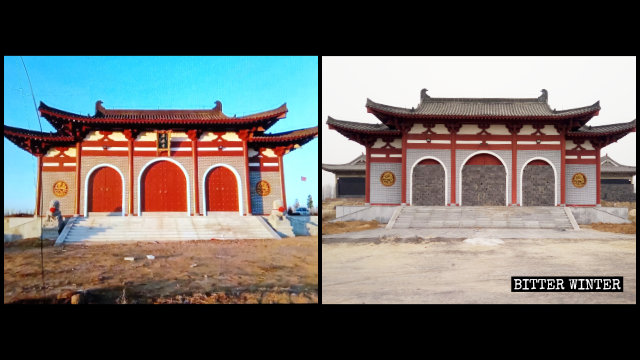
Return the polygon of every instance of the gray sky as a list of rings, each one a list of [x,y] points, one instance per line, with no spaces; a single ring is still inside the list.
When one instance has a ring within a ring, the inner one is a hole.
[[[636,118],[636,57],[322,57],[322,163],[337,164],[347,162],[364,152],[364,147],[344,137],[333,130],[328,130],[326,120],[329,115],[336,119],[369,123],[379,123],[376,117],[366,112],[365,104],[367,98],[380,103],[402,107],[415,107],[419,102],[421,89],[426,88],[430,97],[507,98],[532,98],[540,96],[540,89],[548,89],[548,102],[551,107],[560,110],[591,105],[600,99],[601,113],[589,121],[588,125],[601,125],[631,121]],[[620,163],[632,166],[636,166],[636,133],[630,133],[616,143],[611,144],[602,150],[602,155],[607,154]],[[335,182],[333,173],[322,171],[323,185]]]

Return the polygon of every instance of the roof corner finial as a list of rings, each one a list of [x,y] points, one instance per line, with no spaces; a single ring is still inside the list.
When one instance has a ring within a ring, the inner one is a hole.
[[[548,93],[546,89],[542,89],[541,91],[542,93],[538,98],[538,100],[543,102],[547,102],[548,98]]]
[[[106,109],[102,106],[103,102],[102,100],[98,100],[96,103],[96,113],[97,115],[99,113],[104,114],[105,110]]]
[[[216,106],[213,109],[213,111],[222,112],[222,103],[218,100],[216,101],[215,102]]]
[[[431,96],[427,95],[427,91],[429,91],[425,88],[424,87],[421,91],[420,96],[421,94],[421,102],[425,100],[427,98],[431,98],[429,97]]]

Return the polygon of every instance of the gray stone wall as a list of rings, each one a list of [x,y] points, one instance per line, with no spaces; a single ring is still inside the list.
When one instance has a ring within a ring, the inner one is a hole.
[[[596,165],[576,164],[566,164],[565,180],[566,182],[566,203],[569,205],[596,205]],[[580,188],[575,187],[572,182],[572,178],[578,171],[586,175],[586,183],[584,187]]]
[[[529,165],[524,168],[522,179],[522,195],[523,197],[522,206],[555,206],[554,191],[554,173],[551,166],[537,165]]]
[[[633,184],[601,184],[601,200],[612,201],[621,201],[636,202],[636,195],[633,191]]]
[[[462,206],[504,206],[506,193],[505,184],[505,168],[501,165],[465,165],[462,170]]]
[[[506,190],[509,201],[508,203],[511,203],[510,198],[511,200],[511,164],[512,152],[509,150],[492,150],[489,152],[483,152],[486,153],[498,155],[506,164],[506,177],[508,185]],[[462,162],[466,160],[471,154],[478,153],[483,153],[482,151],[474,150],[456,150],[456,168],[457,173],[456,184],[460,187],[461,180],[459,175]],[[457,203],[460,204],[461,194],[461,189],[457,188],[456,195]],[[502,177],[503,192],[504,192],[505,176],[504,171]],[[501,205],[506,205],[504,196],[503,195]],[[462,191],[464,191],[464,182],[462,185]],[[462,176],[462,181],[464,181],[464,173]],[[463,200],[462,205],[466,205]]]
[[[557,175],[557,181],[554,179],[551,180],[554,181],[557,195],[557,202],[560,203],[560,195],[561,183],[560,179],[561,171],[561,151],[557,150],[522,150],[517,152],[517,165],[518,187],[517,200],[519,204],[522,204],[521,193],[520,191],[521,187],[521,175],[524,164],[531,159],[536,158],[543,158],[552,163],[555,168]],[[525,191],[523,187],[521,191]],[[556,196],[554,193],[554,199]]]
[[[423,206],[442,206],[446,205],[445,200],[445,174],[444,169],[440,164],[436,165],[416,165],[413,171],[412,185],[413,187],[411,203],[412,205]]]
[[[414,165],[427,156],[433,158],[440,160],[445,165],[446,187],[445,185],[446,200],[447,204],[450,203],[451,163],[451,150],[433,149],[407,149],[406,154],[407,168],[406,179],[408,179],[407,188],[407,202],[410,204],[413,196],[412,183],[413,179],[411,173]]]
[[[402,163],[382,163],[372,162],[370,165],[370,203],[375,204],[401,204],[401,185],[403,180],[402,171]],[[395,183],[391,186],[385,186],[380,182],[380,178],[383,172],[390,171],[395,175],[396,179]]]

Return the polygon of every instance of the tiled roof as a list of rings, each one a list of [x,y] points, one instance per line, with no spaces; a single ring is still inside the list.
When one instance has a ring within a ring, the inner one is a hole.
[[[68,136],[57,133],[49,133],[27,130],[4,125],[4,136],[19,147],[32,154],[36,155],[46,153],[47,149],[53,146],[66,146],[74,144],[75,140],[73,136]]]
[[[601,168],[601,173],[636,173],[636,167],[626,166],[622,165],[618,166],[606,165],[602,165]]]
[[[322,164],[322,170],[333,172],[334,171],[342,171],[365,172],[366,168],[366,155],[363,154],[349,162],[344,164]]]
[[[74,136],[68,136],[56,133],[46,132],[33,131],[4,125],[4,135],[8,138],[13,137],[28,138],[36,140],[41,140],[55,142],[75,142]]]
[[[623,165],[620,164],[607,155],[605,153],[605,157],[601,157],[601,173],[636,173],[636,167]]]
[[[249,142],[270,142],[293,141],[307,139],[311,140],[312,137],[317,137],[318,133],[318,126],[310,128],[295,130],[286,132],[271,134],[264,134],[259,136],[255,136],[250,139]]]
[[[288,111],[285,104],[275,109],[259,113],[238,117],[234,116],[230,117],[222,113],[222,104],[217,100],[216,107],[210,110],[127,110],[105,109],[102,105],[102,101],[96,102],[96,114],[93,116],[87,116],[71,113],[48,106],[41,101],[39,109],[43,117],[54,116],[74,121],[101,123],[111,123],[120,124],[131,123],[154,124],[158,123],[167,124],[185,124],[189,123],[200,124],[238,124],[249,123],[267,119],[278,119],[283,118]]]
[[[616,134],[625,133],[631,131],[635,131],[636,125],[636,120],[625,123],[620,123],[598,126],[589,126],[585,125],[575,131],[569,131],[567,135],[574,136],[584,136],[599,135]]]
[[[364,173],[366,170],[366,166],[365,164],[357,165],[338,165],[326,164],[322,164],[322,169],[330,172],[341,171],[348,172],[346,171],[353,172],[360,172],[360,171]]]
[[[331,117],[328,117],[327,124],[336,128],[343,130],[361,133],[367,133],[385,135],[401,135],[400,131],[389,128],[387,125],[381,124],[372,124],[337,120]]]
[[[385,114],[414,118],[447,118],[451,117],[486,118],[565,118],[583,115],[596,114],[600,109],[599,101],[589,106],[564,110],[552,110],[547,102],[547,91],[543,89],[543,94],[537,98],[432,98],[426,94],[426,88],[421,91],[421,100],[416,108],[402,108],[381,104],[368,99],[366,105],[370,112],[377,112]]]

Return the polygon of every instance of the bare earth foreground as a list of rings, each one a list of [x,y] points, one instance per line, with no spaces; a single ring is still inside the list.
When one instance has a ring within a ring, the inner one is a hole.
[[[45,245],[44,256],[46,298],[43,297],[40,260],[40,249],[38,240],[26,240],[4,246],[4,303],[69,303],[74,294],[79,294],[80,303],[318,303],[318,236],[290,238],[279,240],[240,240],[172,242],[146,242],[115,244],[74,245],[63,247],[53,247],[51,242]],[[134,257],[135,261],[125,261],[124,257]],[[154,255],[155,259],[147,259],[145,255]]]
[[[322,244],[322,267],[323,303],[549,303],[636,303],[636,238],[629,236],[625,239],[589,240],[565,239],[501,239],[505,242],[496,246],[467,244],[460,239],[416,239],[405,241],[382,240],[372,241],[338,241]],[[624,293],[510,293],[510,276],[624,276]]]

